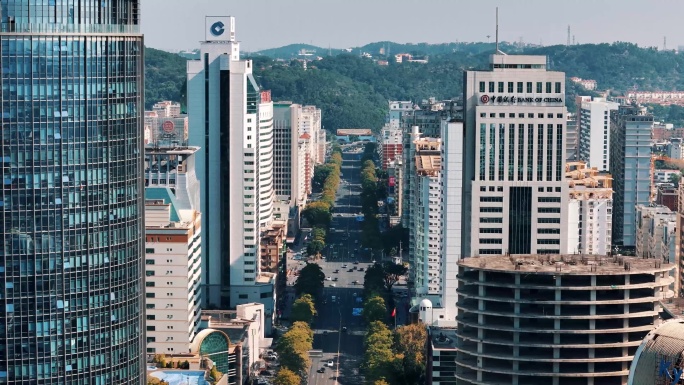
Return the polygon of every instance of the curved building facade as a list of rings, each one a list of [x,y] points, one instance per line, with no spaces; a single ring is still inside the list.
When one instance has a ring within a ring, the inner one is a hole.
[[[2,147],[0,154],[2,169],[0,240],[0,368],[0,384],[140,384],[144,382],[143,233],[142,135],[143,129],[143,38],[139,31],[139,0],[0,0],[0,64]]]
[[[455,376],[461,384],[621,385],[626,383],[630,364],[642,340],[653,328],[658,318],[660,300],[674,295],[669,288],[673,281],[669,273],[675,266],[652,259],[571,255],[567,256],[551,255],[527,256],[516,255],[466,258],[459,263],[458,283],[457,352]]]
[[[684,370],[684,319],[674,319],[663,324],[648,334],[637,350],[630,368],[628,385],[649,384],[662,384],[667,385],[680,384]]]

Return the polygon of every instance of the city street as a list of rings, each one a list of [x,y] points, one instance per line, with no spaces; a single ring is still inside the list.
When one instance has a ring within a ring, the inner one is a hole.
[[[318,316],[314,323],[314,350],[321,350],[322,354],[312,354],[312,364],[308,381],[309,385],[334,385],[339,363],[339,384],[355,385],[364,383],[359,371],[363,351],[364,326],[361,317],[353,315],[353,308],[361,308],[364,274],[370,263],[370,255],[362,252],[360,244],[360,222],[356,221],[357,214],[361,212],[360,199],[361,188],[360,183],[360,161],[361,153],[351,153],[343,152],[342,176],[336,199],[335,211],[327,246],[324,252],[325,258],[318,261],[326,276],[322,303],[317,304]],[[324,366],[329,359],[333,360],[333,367]],[[325,367],[325,373],[316,372]],[[336,282],[327,278],[337,278]]]

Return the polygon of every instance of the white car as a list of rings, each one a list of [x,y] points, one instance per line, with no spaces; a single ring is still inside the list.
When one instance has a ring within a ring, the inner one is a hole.
[[[325,365],[325,366],[329,367],[333,367],[334,365],[334,361],[332,360],[328,360]]]
[[[334,287],[332,288],[336,287],[336,284],[335,283],[331,283],[330,286],[330,287]]]
[[[332,277],[326,277],[325,279],[328,281],[332,281]]]

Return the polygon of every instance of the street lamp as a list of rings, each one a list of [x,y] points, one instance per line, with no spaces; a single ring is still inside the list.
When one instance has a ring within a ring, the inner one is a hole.
[[[341,335],[342,331],[342,322],[341,309],[342,308],[338,307],[339,318],[338,339],[337,355],[336,360],[336,367],[335,384],[337,385],[338,383],[339,374],[340,356]]]

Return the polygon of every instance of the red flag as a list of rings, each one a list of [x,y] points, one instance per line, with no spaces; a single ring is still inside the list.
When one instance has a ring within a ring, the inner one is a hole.
[[[396,308],[394,308],[391,314],[391,317],[395,317],[396,315]]]

